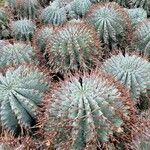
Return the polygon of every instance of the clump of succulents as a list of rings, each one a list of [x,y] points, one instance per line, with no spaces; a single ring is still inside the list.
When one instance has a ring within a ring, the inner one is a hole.
[[[62,73],[70,71],[81,70],[85,70],[90,69],[95,66],[95,62],[96,57],[97,59],[101,58],[102,54],[102,51],[100,42],[98,36],[95,31],[91,26],[91,28],[86,24],[83,22],[79,20],[71,20],[73,21],[69,22],[64,26],[55,32],[51,39],[50,44],[47,49],[47,51],[46,56],[48,53],[48,61],[47,63],[53,71],[58,72],[62,72]]]
[[[0,74],[0,121],[3,128],[8,130],[15,134],[17,134],[22,128],[27,129],[28,129],[33,125],[35,125],[36,120],[39,110],[39,105],[42,104],[43,95],[48,89],[48,84],[46,81],[46,75],[35,66],[30,65],[30,66],[23,65],[15,68],[9,68],[4,74]]]
[[[148,20],[146,20],[142,22],[136,27],[136,29],[133,34],[133,38],[132,43],[133,47],[139,52],[147,56],[150,56],[150,35],[149,37],[150,29],[150,21]]]
[[[135,8],[131,9],[125,9],[127,12],[131,20],[132,25],[133,27],[137,25],[139,23],[146,19],[147,19],[147,12],[142,8]]]
[[[145,126],[149,125],[150,121],[150,38],[150,0],[0,0],[0,150],[5,148],[9,149],[35,149],[90,150],[103,149],[112,150],[124,150],[128,149],[137,150],[150,150],[150,145],[148,142],[150,139],[144,136],[138,136]],[[52,79],[53,86],[50,89],[48,83]],[[51,79],[48,79],[47,73],[43,69],[45,66]]]
[[[9,21],[7,20],[9,20],[7,15],[4,10],[0,9],[0,39],[8,37],[9,35],[8,25]]]
[[[127,35],[127,30],[129,30],[130,26],[130,22],[129,18],[127,14],[118,4],[114,3],[105,3],[103,4],[98,4],[93,6],[89,11],[86,17],[87,22],[94,26],[98,33],[101,40],[110,47],[112,48],[116,48],[117,44],[119,44],[126,39],[125,35]]]
[[[51,100],[49,111],[50,117],[49,128],[51,128],[51,123],[57,125],[61,123],[61,120],[66,120],[71,127],[71,132],[65,134],[70,134],[72,141],[71,149],[82,149],[89,146],[87,145],[92,142],[104,142],[109,141],[109,136],[116,132],[123,132],[122,126],[125,122],[124,118],[129,118],[126,120],[129,120],[130,109],[127,103],[129,96],[124,90],[124,92],[120,91],[120,88],[116,85],[114,81],[111,81],[111,78],[97,72],[94,72],[89,75],[88,74],[80,75],[75,76],[64,82],[54,91]],[[64,133],[59,139],[64,140]],[[55,117],[55,119],[51,118]],[[61,131],[63,132],[63,128]]]
[[[117,54],[119,55],[114,55],[109,59],[105,61],[102,67],[105,72],[113,76],[114,77],[126,86],[129,90],[133,98],[139,98],[141,93],[146,93],[149,85],[150,83],[150,78],[149,74],[150,70],[150,63],[146,60],[142,58],[135,55],[131,55],[125,54],[125,56],[121,54]]]
[[[60,25],[64,24],[64,23],[67,19],[66,11],[64,7],[60,8],[59,2],[56,1],[55,3],[55,1],[51,3],[51,5],[42,10],[41,16],[40,17],[43,23],[46,24]]]
[[[49,43],[52,37],[54,30],[52,26],[48,26],[41,28],[35,35],[35,44],[36,44],[38,49],[42,52],[44,52],[48,43]]]
[[[0,49],[0,54],[1,52],[0,59],[0,68],[4,68],[10,65],[18,65],[24,63],[30,63],[34,61],[35,62],[37,62],[36,58],[35,60],[35,55],[33,49],[30,45],[28,45],[21,43],[17,43],[13,44],[8,44],[4,46],[1,48]]]
[[[13,22],[11,28],[12,26],[12,36],[17,40],[21,40],[25,41],[27,40],[31,40],[35,31],[36,27],[34,23],[30,20],[26,19],[20,19],[22,20],[18,20]]]

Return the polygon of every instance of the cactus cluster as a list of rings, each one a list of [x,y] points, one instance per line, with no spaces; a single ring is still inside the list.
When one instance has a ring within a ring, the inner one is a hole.
[[[9,145],[11,149],[55,150],[123,150],[149,150],[149,145],[146,138],[141,137],[137,142],[135,132],[139,138],[141,134],[150,123],[149,115],[143,116],[144,112],[150,112],[150,23],[149,19],[150,15],[150,5],[149,0],[5,0],[5,4],[0,2],[0,32],[0,149],[5,149],[5,146]]]

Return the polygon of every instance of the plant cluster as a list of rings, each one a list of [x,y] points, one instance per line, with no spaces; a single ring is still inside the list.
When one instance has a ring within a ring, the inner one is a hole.
[[[2,8],[0,8],[0,149],[33,149],[82,150],[150,150],[149,142],[150,108],[150,25],[149,17],[150,15],[150,4],[148,0],[6,0]]]

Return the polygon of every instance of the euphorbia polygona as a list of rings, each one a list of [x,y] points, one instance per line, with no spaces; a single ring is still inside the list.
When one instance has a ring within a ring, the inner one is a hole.
[[[11,24],[12,26],[12,36],[16,39],[22,41],[26,41],[27,39],[27,41],[31,40],[35,31],[36,27],[36,25],[30,20],[26,19],[23,19],[15,21]]]
[[[29,45],[21,43],[16,43],[12,44],[8,43],[6,45],[1,48],[0,49],[0,54],[1,52],[0,59],[0,68],[4,68],[9,66],[10,65],[17,65],[25,63],[30,63],[32,62],[37,63],[38,61],[36,59],[35,54],[33,48]]]
[[[119,55],[114,55],[109,59],[105,61],[102,67],[105,72],[113,76],[122,83],[128,88],[133,98],[135,99],[139,98],[140,94],[144,93],[145,95],[150,84],[150,63],[146,60],[142,58],[135,55],[131,55],[131,56],[127,54],[124,56],[121,54],[117,54]]]
[[[125,35],[127,35],[127,34],[130,29],[130,27],[131,23],[128,15],[118,4],[114,3],[105,3],[103,4],[99,3],[101,4],[96,4],[91,7],[88,12],[86,16],[86,18],[87,22],[94,26],[99,35],[100,39],[111,48],[116,48],[117,44],[119,44],[127,38]]]
[[[131,110],[133,106],[128,93],[122,86],[110,79],[112,78],[104,74],[99,72],[92,72],[90,75],[85,73],[84,75],[77,75],[68,79],[62,83],[60,83],[59,87],[54,89],[51,101],[49,111],[50,116],[48,124],[49,124],[49,130],[54,123],[57,130],[57,125],[59,125],[63,122],[67,121],[70,126],[72,127],[71,132],[66,133],[66,138],[70,135],[73,142],[70,149],[74,149],[76,150],[82,149],[92,142],[104,142],[109,141],[109,136],[116,132],[122,132],[123,130],[122,125],[124,125],[126,119],[130,121],[130,117]],[[59,140],[65,141],[67,139],[63,139],[64,135],[60,135]],[[64,131],[61,127],[60,132]],[[130,100],[130,105],[128,103]]]
[[[101,58],[102,54],[102,50],[100,42],[98,36],[96,32],[93,28],[86,24],[82,21],[78,20],[72,20],[72,21],[67,23],[67,24],[60,28],[56,31],[55,32],[51,38],[51,40],[49,46],[48,45],[47,50],[46,57],[48,53],[48,61],[47,63],[54,72],[60,72],[64,73],[65,72],[72,71],[80,69],[81,70],[85,70],[90,69],[95,66],[95,61]]]
[[[60,1],[55,1],[51,3],[51,5],[43,9],[40,17],[43,23],[46,24],[61,25],[65,23],[66,20],[67,22],[67,17],[65,7],[60,7],[59,2]]]
[[[15,134],[19,134],[20,129],[29,129],[33,124],[34,126],[39,112],[40,104],[42,104],[43,100],[43,95],[48,89],[48,84],[46,80],[46,74],[34,65],[24,65],[14,68],[8,68],[6,72],[2,74],[1,72],[0,77],[0,121],[3,128],[10,131]]]

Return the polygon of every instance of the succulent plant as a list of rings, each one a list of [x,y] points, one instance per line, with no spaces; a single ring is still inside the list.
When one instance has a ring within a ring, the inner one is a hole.
[[[145,9],[147,11],[148,17],[150,14],[150,1],[148,0],[131,0],[132,2],[132,6],[136,8],[140,8],[138,7]]]
[[[30,20],[26,19],[22,19],[20,20],[14,21],[12,24],[12,36],[13,36],[18,40],[23,40],[23,41],[27,40],[31,40],[33,35],[36,28],[35,24]]]
[[[0,9],[0,39],[8,37],[9,35],[8,25],[9,21],[7,20],[9,20],[7,15],[6,14],[4,10]]]
[[[8,44],[2,47],[2,49],[0,49],[0,54],[1,52],[0,59],[0,68],[5,68],[6,66],[13,65],[18,65],[24,63],[29,63],[35,61],[33,62],[37,62],[36,58],[35,60],[35,55],[33,49],[30,45],[28,45],[21,43],[16,43],[14,44]]]
[[[4,129],[8,130],[15,134],[16,134],[20,131],[20,127],[25,129],[29,129],[31,126],[35,124],[39,110],[39,106],[42,102],[44,91],[45,93],[48,89],[48,84],[46,81],[46,75],[35,66],[31,65],[29,66],[23,65],[16,68],[10,68],[4,73],[6,74],[0,74],[0,121]]]
[[[102,51],[100,42],[95,30],[94,29],[83,22],[79,20],[71,20],[73,21],[69,22],[64,26],[55,32],[56,33],[52,36],[51,41],[47,49],[46,56],[48,53],[48,61],[47,63],[53,71],[65,73],[65,72],[78,70],[78,69],[82,70],[86,70],[91,68],[94,67],[94,60],[100,58],[102,55]]]
[[[83,16],[84,16],[89,9],[92,4],[90,1],[91,0],[81,0],[83,1],[79,0],[74,0],[72,7],[72,10],[78,15],[82,17]]]
[[[122,83],[128,88],[130,92],[132,97],[136,99],[137,98],[139,98],[140,94],[148,92],[147,91],[148,87],[150,83],[150,78],[149,74],[150,70],[150,63],[146,60],[142,58],[135,55],[129,56],[131,55],[125,54],[125,56],[122,55],[122,54],[117,54],[119,55],[113,56],[109,59],[105,61],[102,67],[105,72],[113,76]]]
[[[142,8],[134,8],[132,9],[125,9],[127,12],[131,20],[132,24],[133,27],[137,25],[138,23],[144,21],[142,20],[147,19],[147,12]]]
[[[94,26],[98,33],[102,42],[103,42],[113,48],[116,48],[116,45],[120,43],[125,40],[125,35],[127,34],[127,30],[129,30],[130,24],[129,18],[125,11],[117,4],[115,3],[106,3],[102,4],[99,4],[92,6],[88,13],[86,17],[87,22]]]
[[[142,53],[143,54],[147,56],[150,56],[150,35],[149,37],[150,29],[150,21],[148,20],[146,20],[142,22],[138,25],[137,25],[136,29],[133,34],[132,45],[137,51]]]
[[[48,27],[44,27],[40,29],[37,33],[36,35],[35,33],[35,39],[34,37],[35,41],[35,45],[36,44],[38,49],[42,52],[44,52],[46,48],[46,46],[48,43],[49,42],[50,42],[52,35],[54,31],[53,27],[51,26],[46,26]]]
[[[109,140],[109,136],[116,132],[122,132],[123,130],[122,126],[124,122],[123,116],[129,119],[130,110],[128,105],[124,98],[130,96],[126,93],[121,92],[119,87],[107,76],[98,72],[94,72],[89,75],[85,74],[81,76],[77,76],[68,79],[70,80],[64,82],[57,88],[53,91],[53,95],[51,99],[51,103],[50,105],[49,112],[51,119],[55,116],[55,118],[52,122],[56,120],[55,125],[57,124],[58,119],[60,125],[62,119],[65,123],[65,119],[70,125],[72,127],[70,132],[67,134],[71,134],[71,139],[73,140],[72,149],[76,150],[80,150],[87,146],[90,142],[99,141],[103,143]],[[51,128],[51,122],[48,126]],[[58,138],[64,138],[64,135],[60,137]],[[123,114],[121,115],[118,114]],[[66,139],[61,139],[64,140]]]
[[[60,8],[60,6],[58,2],[57,1],[55,2],[56,1],[52,2],[50,6],[49,6],[44,9],[43,10],[40,17],[43,23],[46,24],[61,25],[65,22],[67,18],[66,11],[64,7]]]

